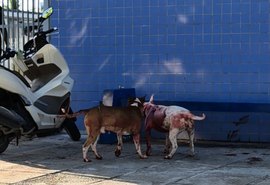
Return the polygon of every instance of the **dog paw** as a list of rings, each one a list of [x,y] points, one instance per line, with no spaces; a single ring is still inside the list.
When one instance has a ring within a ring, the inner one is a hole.
[[[152,153],[152,149],[151,148],[147,148],[145,153],[146,153],[147,156],[150,156]]]
[[[115,156],[118,157],[121,155],[121,150],[115,150]]]
[[[188,153],[188,157],[192,157],[191,158],[195,157],[195,154],[194,153],[190,153],[189,155]]]
[[[91,160],[87,158],[84,158],[83,161],[86,162],[91,162]]]
[[[164,156],[164,159],[171,159],[172,157],[168,155]]]
[[[97,161],[98,160],[102,160],[104,158],[101,156],[96,156]]]
[[[146,151],[146,155],[149,156],[150,156],[152,152],[151,149],[149,149]]]
[[[142,155],[141,154],[140,159],[144,159],[148,158],[147,155]]]

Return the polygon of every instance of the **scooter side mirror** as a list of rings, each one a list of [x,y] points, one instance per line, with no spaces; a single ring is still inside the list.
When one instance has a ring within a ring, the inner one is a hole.
[[[50,7],[45,10],[43,12],[41,16],[44,20],[48,18],[52,15],[53,11],[53,9],[54,8]]]
[[[35,22],[39,21],[40,24],[39,23],[38,28],[40,28],[40,26],[43,22],[51,16],[53,12],[53,8],[51,7],[49,7],[49,8],[43,11],[40,17],[36,20],[35,21]]]

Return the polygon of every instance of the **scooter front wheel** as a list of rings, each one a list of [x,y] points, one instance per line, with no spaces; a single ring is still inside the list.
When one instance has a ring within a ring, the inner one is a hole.
[[[66,119],[63,124],[63,127],[67,133],[73,141],[79,141],[81,137],[80,131],[79,130],[75,123],[75,121],[71,119]]]

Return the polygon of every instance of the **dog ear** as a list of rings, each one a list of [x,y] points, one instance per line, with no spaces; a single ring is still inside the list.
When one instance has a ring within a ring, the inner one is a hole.
[[[152,94],[149,101],[150,103],[154,103],[154,94]]]
[[[133,102],[134,104],[134,100],[137,98],[133,97],[129,97],[128,100],[128,106],[130,106]]]

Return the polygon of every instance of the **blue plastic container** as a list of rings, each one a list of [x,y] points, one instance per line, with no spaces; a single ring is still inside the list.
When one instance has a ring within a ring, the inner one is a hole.
[[[118,89],[112,89],[104,90],[103,95],[103,104],[107,106],[120,107],[124,107],[128,105],[128,98],[132,97],[136,97],[135,89],[133,88],[122,88]],[[117,137],[115,133],[109,132],[104,133],[106,134],[101,134],[100,136],[99,143],[104,144],[112,144],[117,143]],[[125,140],[125,138],[122,139]],[[128,138],[130,137],[125,137]]]

